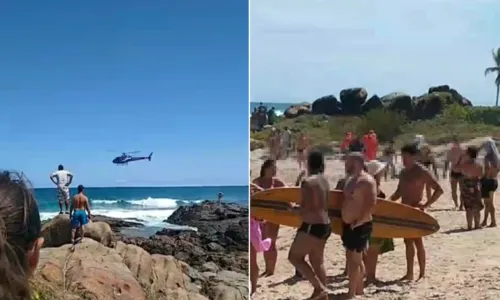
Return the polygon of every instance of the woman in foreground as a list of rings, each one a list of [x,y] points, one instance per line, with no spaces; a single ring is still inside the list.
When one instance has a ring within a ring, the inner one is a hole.
[[[29,282],[29,278],[37,266],[39,259],[39,253],[44,241],[40,236],[41,230],[41,225],[38,206],[32,193],[25,182],[19,176],[13,177],[12,173],[3,171],[0,175],[0,299],[11,300],[27,300],[31,299],[31,291]]]

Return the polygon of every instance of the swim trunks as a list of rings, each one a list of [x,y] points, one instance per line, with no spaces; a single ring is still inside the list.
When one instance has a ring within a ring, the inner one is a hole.
[[[300,227],[299,226],[298,232],[303,232],[319,239],[326,240],[329,238],[331,234],[332,226],[330,223],[326,224],[314,224],[304,223],[304,221]]]
[[[362,252],[366,249],[373,230],[373,224],[371,221],[363,224],[353,229],[352,230],[351,225],[343,222],[343,230],[341,238],[344,246],[347,250],[357,252]]]
[[[86,213],[85,210],[75,210],[73,213],[71,221],[72,228],[75,229],[88,224],[88,218]]]
[[[466,210],[477,211],[481,211],[484,207],[482,199],[482,194],[480,188],[480,183],[479,179],[475,178],[470,178],[462,177],[462,183],[460,186],[460,194],[461,202],[463,203]]]
[[[451,171],[450,172],[450,178],[456,179],[460,179],[462,177],[462,173],[461,172]]]
[[[297,149],[298,154],[299,153],[303,153],[304,151],[304,149]]]
[[[57,193],[58,201],[60,202],[69,201],[70,197],[69,193],[69,189],[67,186],[64,186],[57,188]]]
[[[490,196],[491,193],[496,191],[498,187],[498,180],[491,178],[482,178],[481,181],[481,195],[483,199],[488,198],[490,198],[491,194]]]

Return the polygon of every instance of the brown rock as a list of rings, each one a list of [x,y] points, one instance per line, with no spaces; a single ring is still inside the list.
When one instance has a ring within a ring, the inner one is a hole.
[[[69,215],[61,214],[52,219],[42,227],[41,235],[45,240],[44,247],[58,247],[70,243],[71,239],[71,225]],[[95,222],[91,221],[85,228],[85,237],[88,237],[108,247],[114,247],[116,243],[116,237],[110,226],[104,222]]]
[[[300,116],[300,115],[309,114],[311,113],[311,104],[307,103],[300,103],[302,104],[293,105],[289,107],[285,110],[284,115],[287,118],[294,118]]]

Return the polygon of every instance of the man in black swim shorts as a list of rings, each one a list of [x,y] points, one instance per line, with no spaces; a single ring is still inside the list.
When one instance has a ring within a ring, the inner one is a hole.
[[[345,163],[346,173],[350,175],[346,180],[344,188],[344,198],[341,209],[341,215],[343,223],[343,228],[342,239],[344,247],[346,248],[349,283],[348,299],[354,298],[355,296],[364,294],[364,277],[365,269],[362,258],[364,253],[368,246],[368,242],[371,236],[372,230],[372,213],[375,207],[377,199],[377,186],[373,177],[364,171],[364,157],[362,153],[358,152],[353,152],[347,155]]]
[[[311,298],[318,299],[328,299],[328,295],[326,285],[326,272],[324,266],[324,251],[327,240],[331,234],[332,228],[328,213],[328,204],[330,188],[328,181],[323,174],[324,170],[324,156],[319,152],[312,152],[308,155],[307,162],[307,169],[308,177],[302,181],[301,188],[302,194],[300,210],[300,216],[302,220],[302,224],[298,230],[289,252],[289,260],[299,273],[308,280],[310,281],[314,288]],[[310,264],[304,260],[308,255]]]
[[[450,168],[449,178],[451,187],[452,197],[456,208],[463,210],[464,206],[462,202],[458,203],[458,195],[457,191],[460,180],[463,176],[460,169],[461,159],[464,154],[464,150],[461,146],[456,136],[454,136],[452,140],[452,144],[450,148],[447,153],[446,158],[445,164],[443,172],[443,178],[446,178],[447,173]]]

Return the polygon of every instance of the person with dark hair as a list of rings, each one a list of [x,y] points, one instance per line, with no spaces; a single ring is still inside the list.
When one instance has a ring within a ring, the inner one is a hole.
[[[462,175],[460,171],[460,167],[461,159],[464,153],[464,151],[461,146],[456,136],[453,136],[451,146],[447,153],[443,173],[443,178],[446,178],[449,169],[449,178],[451,189],[452,198],[456,209],[463,210],[464,208],[462,201],[459,203],[458,195],[457,191]]]
[[[11,172],[4,172],[0,174],[0,299],[30,300],[32,296],[29,279],[38,265],[40,252],[44,240],[41,236],[41,224],[38,206],[32,191],[24,179],[19,177],[13,178],[16,175]]]
[[[279,225],[267,222],[265,222],[263,228],[263,239],[271,238],[271,245],[269,249],[264,253],[264,258],[266,266],[263,276],[269,276],[273,275],[275,270],[277,259],[278,253],[276,247],[276,241],[279,231]],[[274,188],[281,187],[285,186],[284,182],[280,179],[276,177],[277,170],[276,167],[276,161],[272,159],[267,159],[262,165],[260,171],[259,177],[255,178],[252,182],[256,187],[259,187],[264,190]]]
[[[307,136],[303,132],[299,132],[296,143],[297,151],[297,159],[299,166],[299,170],[302,170],[306,160],[306,154],[307,150],[309,147],[309,141]]]
[[[389,200],[395,201],[401,198],[402,203],[414,207],[424,210],[434,203],[443,194],[443,190],[436,179],[426,167],[417,162],[419,153],[419,149],[415,143],[404,145],[401,149],[401,155],[404,168],[400,173],[399,182],[396,190]],[[420,270],[419,279],[425,277],[426,255],[422,237],[414,239],[405,239],[406,256],[407,264],[407,273],[401,280],[413,280],[414,276],[414,258],[416,249],[419,266]],[[422,203],[423,195],[425,186],[430,186],[432,193],[425,203]]]
[[[70,209],[69,218],[70,216],[72,228],[71,233],[71,242],[75,244],[75,239],[76,231],[80,228],[80,241],[84,236],[84,227],[88,224],[88,220],[91,219],[90,205],[88,199],[84,194],[84,188],[81,184],[77,188],[77,194],[73,197]]]
[[[63,201],[65,205],[65,213],[68,213],[68,209],[70,196],[69,191],[69,187],[73,179],[73,175],[69,171],[65,170],[63,165],[59,165],[58,170],[51,174],[50,179],[57,187],[57,195],[59,203],[60,210],[60,214],[63,214]]]
[[[460,199],[464,206],[466,214],[467,229],[470,230],[480,228],[480,213],[484,206],[482,202],[482,197],[480,187],[480,181],[483,176],[483,168],[481,164],[476,161],[477,156],[479,151],[477,147],[469,145],[460,161],[460,171],[462,175],[460,187]]]
[[[491,216],[491,222],[489,227],[497,227],[495,212],[494,201],[494,194],[498,187],[498,182],[497,177],[500,170],[500,155],[497,147],[494,141],[490,138],[484,142],[481,148],[485,149],[486,153],[484,160],[484,175],[481,181],[481,192],[485,207],[484,218],[483,223],[482,221],[481,226],[487,226],[488,217]]]
[[[347,298],[353,298],[357,295],[364,295],[364,282],[365,268],[363,260],[363,253],[367,250],[373,229],[372,216],[377,200],[377,186],[374,178],[365,171],[365,156],[360,152],[351,152],[346,156],[345,165],[346,172],[350,176],[345,180],[344,193],[344,199],[341,205],[341,215],[343,228],[341,238],[346,251],[346,262],[349,282]]]
[[[327,241],[331,234],[332,228],[331,222],[328,213],[328,204],[330,188],[328,181],[324,175],[325,164],[323,155],[319,152],[313,151],[308,154],[307,161],[307,173],[308,177],[302,181],[301,186],[302,195],[300,209],[300,216],[303,224],[298,228],[297,233],[290,249],[288,259],[298,272],[312,284],[314,288],[311,299],[328,299],[328,294],[326,286],[326,272],[324,266],[324,252]],[[310,264],[304,260],[308,255]]]
[[[437,169],[437,163],[433,152],[429,144],[425,143],[422,143],[419,147],[419,157],[418,162],[423,165],[433,173],[437,180],[439,180],[439,177]],[[432,191],[430,186],[426,185],[425,187],[426,199],[430,199]]]
[[[395,178],[396,176],[396,168],[395,164],[397,161],[397,157],[394,140],[391,140],[388,146],[384,149],[383,154],[383,160],[387,165],[387,166],[384,170],[384,178],[386,182],[389,171],[391,172],[391,178]]]

